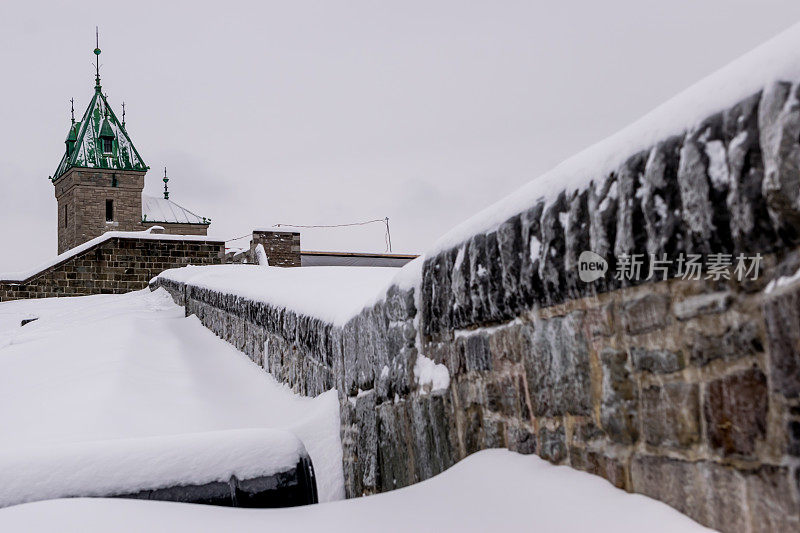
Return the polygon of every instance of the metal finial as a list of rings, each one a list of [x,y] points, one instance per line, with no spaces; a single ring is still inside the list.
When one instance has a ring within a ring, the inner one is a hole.
[[[168,168],[164,167],[164,176],[163,180],[164,184],[164,199],[168,200],[169,198],[168,183],[169,179],[167,176],[167,169]]]
[[[126,105],[124,101],[122,103],[122,127],[125,128],[125,115],[126,111],[125,109]]]
[[[94,49],[94,53],[96,57],[96,90],[100,90],[101,86],[100,86],[99,63],[99,56],[101,52],[99,45],[99,29],[100,28],[96,27],[96,48]]]
[[[75,121],[74,114],[74,98],[71,98],[70,103],[71,101],[71,121],[74,126]]]

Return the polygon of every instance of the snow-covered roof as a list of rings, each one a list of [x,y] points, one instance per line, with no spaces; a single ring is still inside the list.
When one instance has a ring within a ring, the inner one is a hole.
[[[70,147],[66,150],[52,179],[55,180],[69,169],[75,167],[146,171],[148,168],[134,146],[123,125],[117,118],[98,86],[81,120],[71,126],[67,140],[71,142]],[[112,151],[108,152],[103,151],[102,137],[112,138]]]
[[[200,216],[186,209],[172,201],[164,198],[155,197],[143,194],[142,197],[142,209],[143,221],[150,222],[180,223],[197,224],[210,224],[209,219]]]

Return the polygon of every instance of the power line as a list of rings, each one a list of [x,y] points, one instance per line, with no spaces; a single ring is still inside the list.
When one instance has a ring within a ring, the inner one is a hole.
[[[362,222],[348,223],[344,224],[326,225],[306,225],[284,224],[280,223],[278,224],[274,224],[273,227],[278,227],[285,226],[289,227],[308,228],[330,228],[352,226],[364,225],[377,222],[384,222],[384,219],[376,219]]]
[[[328,225],[302,225],[279,223],[272,226],[276,228],[284,227],[301,228],[329,228],[348,227],[365,225],[373,223],[381,223],[385,224],[385,241],[387,253],[392,251],[391,237],[389,227],[389,218],[385,217],[384,219],[377,219],[360,222],[349,223]],[[226,243],[242,239],[247,237],[252,236],[252,232],[237,237],[225,240]]]

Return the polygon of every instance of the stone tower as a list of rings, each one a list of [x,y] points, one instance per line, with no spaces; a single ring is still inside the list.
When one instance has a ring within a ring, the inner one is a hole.
[[[211,222],[210,218],[200,216],[170,200],[165,169],[163,198],[142,195],[145,175],[149,169],[134,146],[126,130],[123,103],[123,121],[118,120],[101,89],[98,59],[93,96],[81,120],[75,122],[74,111],[65,144],[65,151],[52,180],[58,205],[58,254],[110,231],[140,231],[156,225],[161,226],[165,233],[187,235],[206,235]],[[100,50],[98,46],[93,52],[99,58]]]
[[[109,231],[137,231],[142,229],[142,193],[145,175],[149,167],[145,164],[126,132],[124,120],[120,123],[101,89],[98,65],[94,94],[81,120],[76,122],[73,114],[72,121],[65,144],[65,152],[52,180],[58,205],[58,254]],[[100,50],[96,47],[95,54],[99,57]]]

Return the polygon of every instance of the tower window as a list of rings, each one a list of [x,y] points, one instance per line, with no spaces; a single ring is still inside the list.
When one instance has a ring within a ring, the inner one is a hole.
[[[69,206],[65,205],[63,210],[64,212],[64,225],[65,227],[68,226],[68,207]]]
[[[103,152],[106,153],[110,153],[114,150],[112,150],[113,146],[113,139],[104,137],[103,139],[102,137],[102,144]]]
[[[113,200],[107,198],[106,203],[106,222],[113,222],[114,218],[114,211]]]
[[[112,175],[111,186],[114,187],[118,187],[118,182],[116,174],[114,174]]]

